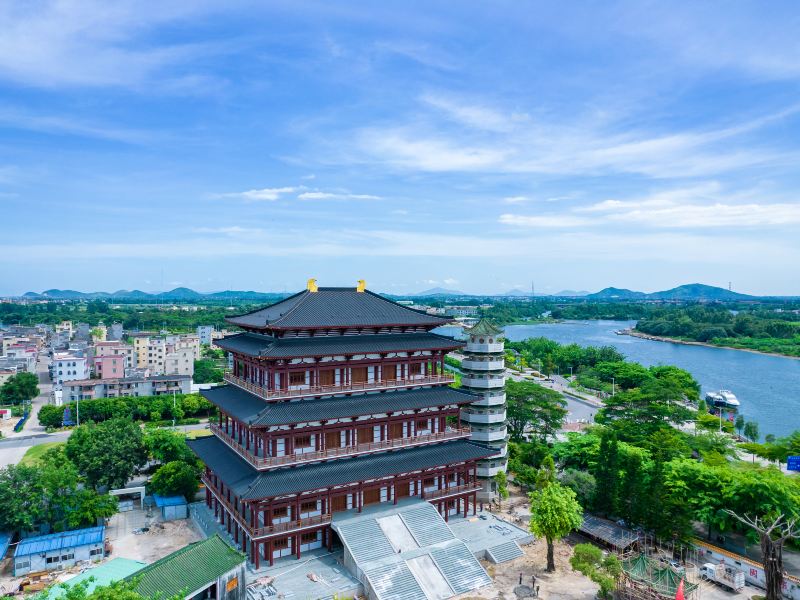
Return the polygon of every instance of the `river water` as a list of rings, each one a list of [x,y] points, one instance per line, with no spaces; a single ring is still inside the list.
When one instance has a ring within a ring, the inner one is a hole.
[[[800,429],[800,360],[759,354],[729,349],[687,345],[655,341],[615,334],[616,330],[625,329],[635,325],[635,321],[570,321],[562,323],[527,325],[510,325],[505,327],[507,340],[518,341],[533,337],[545,337],[561,343],[575,343],[585,346],[613,346],[625,355],[627,359],[649,366],[656,365],[674,365],[691,372],[701,385],[703,397],[706,392],[730,388],[741,402],[740,412],[747,419],[758,423],[762,439],[768,432],[780,437]],[[460,328],[444,327],[436,331],[458,337]]]

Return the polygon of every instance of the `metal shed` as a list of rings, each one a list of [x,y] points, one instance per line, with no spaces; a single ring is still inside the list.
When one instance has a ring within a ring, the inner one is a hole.
[[[60,569],[71,566],[80,561],[101,560],[105,555],[104,541],[105,537],[105,526],[95,527],[28,538],[19,542],[15,551],[13,571],[14,577],[37,571],[46,571]]]
[[[154,494],[153,497],[156,505],[160,510],[162,518],[166,521],[180,519],[184,519],[188,518],[188,506],[187,502],[183,496],[176,496],[164,497]]]

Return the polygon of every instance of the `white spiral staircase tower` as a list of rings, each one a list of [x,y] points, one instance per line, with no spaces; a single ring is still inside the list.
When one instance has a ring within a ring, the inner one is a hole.
[[[478,462],[477,474],[483,485],[483,492],[479,493],[479,500],[490,501],[497,491],[494,479],[498,472],[507,470],[507,442],[504,347],[503,331],[485,319],[481,319],[475,326],[464,330],[468,340],[462,352],[464,356],[461,366],[462,377],[461,381],[463,390],[481,397],[461,410],[460,416],[462,423],[468,425],[472,430],[471,440],[498,449],[498,455]]]

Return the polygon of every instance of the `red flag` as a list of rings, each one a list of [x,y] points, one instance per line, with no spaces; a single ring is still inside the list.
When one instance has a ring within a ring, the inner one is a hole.
[[[683,578],[682,578],[677,589],[675,600],[685,600],[684,591],[684,582]]]

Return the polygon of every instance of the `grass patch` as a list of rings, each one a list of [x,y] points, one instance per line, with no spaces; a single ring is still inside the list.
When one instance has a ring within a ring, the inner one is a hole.
[[[45,453],[52,448],[63,444],[66,442],[49,442],[30,447],[23,456],[19,464],[26,466],[33,466],[37,464]]]
[[[186,437],[189,439],[195,439],[199,437],[204,437],[211,436],[212,432],[207,429],[196,429],[194,430],[190,430],[186,432]]]

